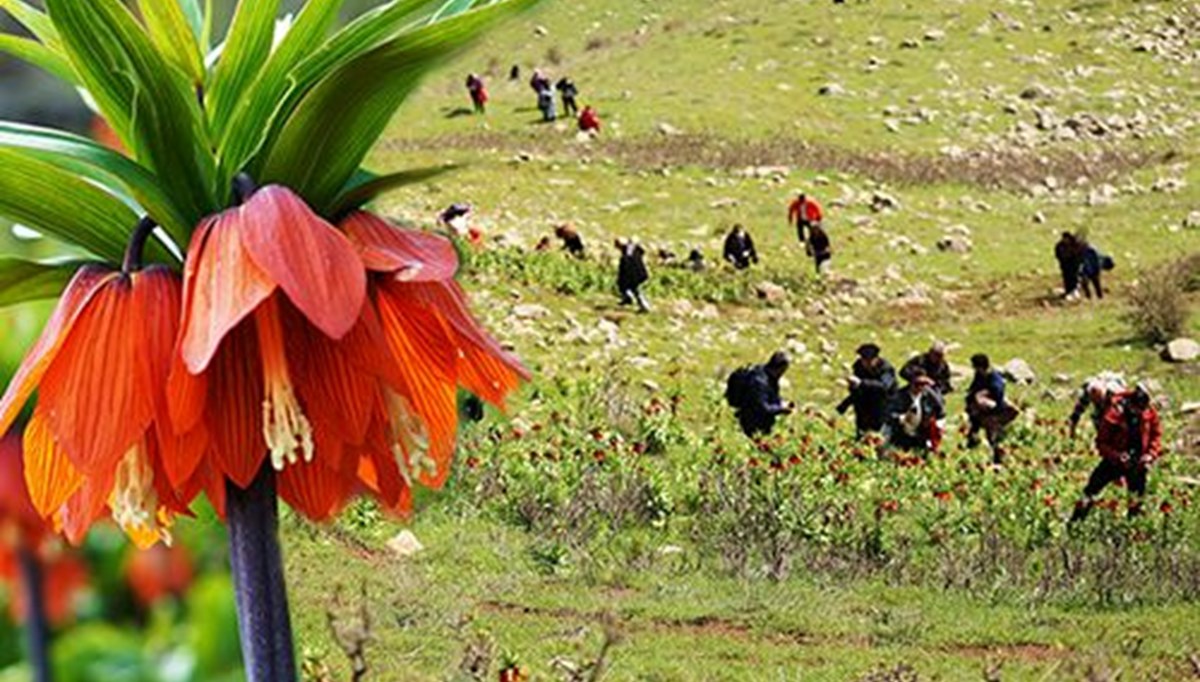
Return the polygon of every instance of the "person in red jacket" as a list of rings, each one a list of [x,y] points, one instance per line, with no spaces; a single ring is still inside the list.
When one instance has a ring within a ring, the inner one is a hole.
[[[789,225],[794,225],[797,230],[798,241],[806,245],[807,252],[811,254],[811,246],[809,242],[808,232],[811,227],[820,225],[823,221],[823,211],[821,206],[816,200],[809,197],[801,191],[795,200],[790,204],[788,213]]]
[[[485,84],[482,78],[474,72],[467,77],[466,86],[469,94],[476,114],[481,114],[486,113],[486,105],[489,98]]]
[[[1128,515],[1133,517],[1141,514],[1149,467],[1162,455],[1162,430],[1158,415],[1146,390],[1140,386],[1134,390],[1113,396],[1099,421],[1096,446],[1102,460],[1091,475],[1071,518],[1071,522],[1081,521],[1086,518],[1095,502],[1095,498],[1110,483],[1124,479],[1129,490],[1135,497],[1129,504]]]
[[[595,109],[590,106],[585,106],[578,116],[578,126],[580,131],[590,133],[599,133],[601,128],[601,122]]]

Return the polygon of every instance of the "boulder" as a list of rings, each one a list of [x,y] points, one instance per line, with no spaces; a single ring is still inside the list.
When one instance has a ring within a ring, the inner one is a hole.
[[[1187,415],[1200,413],[1200,402],[1190,402],[1182,405],[1180,409],[1181,413]]]
[[[1182,224],[1185,229],[1195,229],[1200,230],[1200,210],[1196,210],[1190,212],[1184,219]]]
[[[877,191],[872,193],[870,204],[871,209],[875,212],[881,212],[895,210],[899,208],[900,204],[898,199],[892,195],[881,191]]]
[[[670,137],[682,135],[684,131],[666,122],[661,122],[657,125],[657,129],[660,134]]]
[[[1022,359],[1014,358],[1000,368],[1001,374],[1008,380],[1020,384],[1033,384],[1036,380],[1036,374],[1030,365]]]
[[[1193,339],[1187,338],[1181,338],[1170,342],[1164,350],[1163,355],[1164,359],[1170,362],[1180,363],[1193,362],[1200,358],[1200,343]]]
[[[787,297],[787,290],[783,287],[770,281],[764,281],[755,286],[755,290],[756,296],[760,299],[772,304],[783,302]]]
[[[840,96],[846,94],[846,89],[841,84],[834,82],[823,84],[818,90],[818,94],[822,96]]]
[[[513,309],[513,316],[518,319],[525,320],[539,319],[544,318],[550,315],[549,309],[544,306],[537,304],[518,304]]]
[[[411,531],[406,529],[402,531],[386,543],[387,548],[395,557],[403,559],[410,558],[424,550],[424,546]]]
[[[958,235],[945,235],[937,243],[937,249],[943,252],[962,254],[966,254],[971,252],[973,248],[973,243],[969,238]]]

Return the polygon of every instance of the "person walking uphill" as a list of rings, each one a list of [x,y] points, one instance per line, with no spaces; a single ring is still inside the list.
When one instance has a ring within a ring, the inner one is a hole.
[[[832,257],[831,241],[828,235],[820,224],[814,224],[809,227],[809,235],[808,250],[814,260],[816,273],[820,275],[824,272],[826,263],[830,261]]]
[[[880,355],[881,349],[876,344],[868,343],[857,348],[857,358],[852,368],[852,375],[847,379],[849,394],[836,408],[841,415],[852,407],[855,412],[855,423],[857,436],[861,438],[864,434],[882,431],[886,421],[889,407],[894,398],[897,386],[896,374],[892,365]]]
[[[1095,503],[1095,499],[1108,484],[1124,478],[1130,492],[1134,497],[1128,508],[1128,516],[1133,517],[1142,514],[1142,500],[1146,491],[1148,469],[1162,454],[1162,432],[1159,417],[1146,390],[1140,386],[1134,390],[1114,396],[1100,421],[1100,426],[1095,445],[1102,460],[1092,473],[1083,491],[1083,498],[1077,503],[1071,518],[1072,523],[1082,521],[1087,517]]]
[[[474,110],[476,114],[482,114],[486,113],[486,104],[489,98],[484,81],[478,74],[470,73],[466,80],[466,86],[472,102]]]
[[[617,282],[621,305],[637,304],[640,312],[649,312],[649,306],[640,288],[650,277],[644,261],[645,252],[643,247],[635,241],[621,239],[617,239],[615,245],[619,252],[618,273]]]
[[[1063,297],[1069,300],[1075,298],[1078,292],[1080,273],[1082,262],[1083,246],[1071,232],[1063,232],[1059,241],[1055,247],[1055,257],[1059,264],[1064,292]]]
[[[821,206],[816,200],[809,197],[801,191],[797,197],[789,206],[788,216],[789,224],[795,226],[797,230],[797,238],[801,243],[806,245],[806,251],[811,252],[807,231],[815,225],[820,225],[823,221],[823,211]]]
[[[934,343],[927,352],[913,357],[901,368],[900,375],[904,380],[910,382],[920,375],[925,375],[934,381],[935,387],[941,395],[945,396],[953,392],[952,380],[952,372],[946,359],[947,347],[945,343],[939,341]]]
[[[1094,292],[1096,298],[1102,300],[1104,296],[1101,281],[1103,271],[1112,270],[1115,264],[1111,257],[1101,254],[1097,248],[1085,241],[1081,241],[1080,277],[1084,294],[1088,299],[1092,298]]]
[[[783,401],[780,395],[780,380],[790,367],[790,358],[785,352],[780,351],[773,354],[766,364],[739,368],[732,373],[727,380],[725,397],[729,405],[734,409],[743,433],[751,439],[768,434],[772,431],[779,416],[790,414],[795,410],[794,404]]]
[[[723,258],[739,270],[746,269],[752,264],[757,264],[759,260],[753,240],[741,224],[736,224],[727,236],[723,248]]]
[[[993,452],[993,464],[1002,464],[1005,454],[1002,444],[1007,427],[1018,415],[1018,410],[1007,402],[1005,381],[999,372],[991,367],[990,359],[985,354],[976,354],[970,360],[975,373],[967,394],[966,407],[970,425],[968,433],[967,448],[976,448],[980,443],[979,432],[983,431]]]
[[[555,88],[560,94],[562,102],[564,116],[576,116],[579,112],[577,103],[578,89],[575,83],[570,77],[565,76],[556,83]]]

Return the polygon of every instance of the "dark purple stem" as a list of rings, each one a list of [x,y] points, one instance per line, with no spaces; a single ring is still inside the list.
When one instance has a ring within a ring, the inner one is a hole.
[[[141,269],[143,262],[143,254],[146,242],[158,224],[147,216],[140,219],[127,246],[122,266],[123,273],[130,274]]]
[[[51,682],[52,676],[49,660],[49,627],[46,614],[43,573],[41,564],[35,553],[28,548],[22,546],[18,551],[18,558],[27,608],[25,624],[29,659],[33,673],[33,682]]]
[[[231,567],[235,589],[245,673],[248,682],[293,682],[297,679],[282,557],[278,537],[278,516],[275,473],[268,462],[248,488],[243,490],[232,483],[227,483],[227,511]]]
[[[245,203],[258,189],[257,185],[249,174],[242,172],[234,176],[232,183],[235,203],[238,205]]]

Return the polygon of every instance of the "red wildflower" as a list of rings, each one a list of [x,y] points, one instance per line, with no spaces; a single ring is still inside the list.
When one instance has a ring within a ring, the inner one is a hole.
[[[171,516],[186,511],[186,499],[179,498],[159,473],[164,463],[183,456],[203,443],[203,433],[188,441],[176,439],[167,419],[165,384],[177,327],[180,293],[179,278],[160,266],[126,274],[97,264],[81,268],[66,289],[41,336],[22,363],[0,403],[0,430],[7,430],[36,389],[40,397],[24,435],[25,477],[35,509],[74,541],[80,540],[92,522],[109,508],[115,521],[142,547],[170,537]]]
[[[148,607],[165,598],[170,597],[178,598],[183,596],[191,585],[194,575],[191,556],[183,546],[166,547],[159,545],[144,551],[134,551],[125,564],[125,577],[135,598],[144,607]]]

